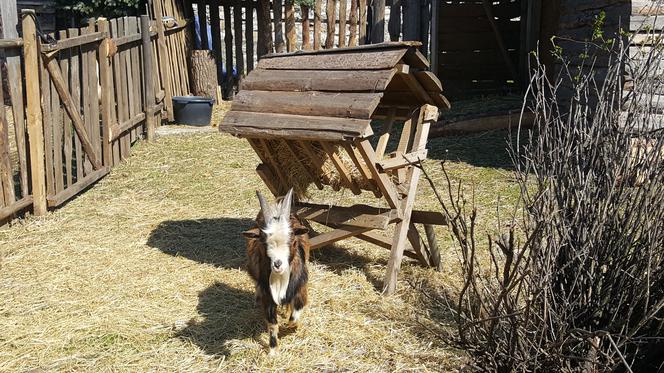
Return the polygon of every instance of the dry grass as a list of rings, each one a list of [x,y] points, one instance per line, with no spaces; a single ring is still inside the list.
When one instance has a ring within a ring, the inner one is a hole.
[[[131,158],[86,192],[44,218],[29,217],[0,228],[0,371],[23,371],[33,369],[49,371],[301,371],[453,371],[463,363],[463,354],[443,347],[421,324],[446,321],[447,313],[433,307],[407,283],[422,281],[437,291],[454,287],[456,255],[444,229],[439,231],[446,266],[442,273],[420,267],[408,259],[404,262],[397,295],[385,298],[378,293],[388,256],[386,250],[354,240],[314,252],[311,265],[310,306],[305,309],[300,330],[283,332],[280,355],[269,359],[265,353],[266,335],[262,320],[254,305],[253,286],[244,269],[244,243],[239,233],[248,226],[258,207],[254,189],[267,193],[254,171],[258,159],[245,141],[214,133],[196,135],[163,137],[153,144],[138,143]],[[430,157],[457,159],[448,165],[453,175],[474,184],[482,227],[492,230],[497,209],[507,212],[517,193],[504,154],[504,133],[458,138],[432,140]],[[370,192],[355,198],[350,191],[339,193],[313,191],[315,201],[347,204],[354,200],[374,202]],[[422,181],[417,208],[437,208],[432,192]],[[442,175],[435,161],[426,164],[430,173],[440,184]]]

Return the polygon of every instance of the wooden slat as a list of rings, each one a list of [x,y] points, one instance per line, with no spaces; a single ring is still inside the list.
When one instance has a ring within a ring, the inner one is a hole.
[[[249,74],[242,84],[242,90],[290,91],[328,91],[365,92],[384,91],[396,73],[396,69],[391,68],[383,70],[329,71],[319,71],[313,72],[305,70],[266,70],[258,69]]]
[[[664,29],[664,18],[660,15],[632,15],[630,18],[630,31],[635,31],[639,30],[644,31],[660,30]]]
[[[291,141],[286,140],[282,140],[286,147],[289,151],[293,160],[295,160],[305,172],[310,180],[312,180],[316,185],[318,189],[322,190],[323,186],[319,179],[316,175],[315,170],[311,171],[311,165],[306,163],[301,160],[301,156],[295,148]]]
[[[108,173],[110,169],[106,167],[100,169],[92,172],[85,176],[83,179],[79,180],[74,184],[63,191],[57,194],[53,195],[47,197],[48,205],[50,207],[56,207],[67,201],[80,192],[94,183],[100,179]]]
[[[283,21],[282,17],[283,5],[283,0],[272,0],[273,19],[274,39],[274,47],[276,53],[283,53],[285,46],[283,34]]]
[[[8,206],[0,208],[0,221],[10,217],[16,213],[30,206],[33,202],[33,197],[29,195],[17,201]]]
[[[357,45],[357,40],[358,18],[358,0],[350,0],[351,1],[350,16],[349,18],[350,26],[348,46],[352,47]]]
[[[174,115],[172,101],[172,88],[170,83],[172,79],[173,72],[171,69],[171,65],[168,61],[168,52],[166,44],[164,28],[164,23],[158,21],[163,19],[163,9],[161,0],[157,0],[153,2],[154,6],[154,14],[156,21],[157,36],[157,57],[159,65],[159,69],[162,76],[162,85],[164,89],[164,95],[165,109],[167,113],[167,117],[168,121],[174,121]]]
[[[53,139],[53,123],[59,114],[60,109],[57,92],[53,91],[51,96],[51,88],[52,84],[48,76],[48,72],[40,62],[39,66],[41,97],[41,106],[43,122],[44,150],[45,160],[46,186],[46,194],[53,193],[55,186],[54,177],[53,152],[54,148]],[[58,112],[53,113],[54,109]]]
[[[476,1],[472,2],[456,2],[443,2],[439,5],[440,7],[441,23],[446,22],[448,18],[454,19],[463,18],[461,19],[468,18],[485,17],[485,11],[481,2]],[[492,4],[492,10],[495,17],[500,18],[514,18],[520,16],[520,2],[501,1],[501,2]]]
[[[288,184],[284,181],[285,179],[278,166],[276,168],[271,157],[269,159],[266,154],[259,152],[259,147],[263,147],[264,143],[261,139],[247,139],[249,144],[257,155],[262,160],[263,164],[270,171],[259,173],[260,177],[271,176],[266,184],[271,190],[275,196],[279,196],[282,195],[282,191],[285,191]],[[278,193],[274,193],[275,189]],[[257,167],[257,172],[259,171]]]
[[[339,32],[338,47],[346,47],[346,41],[347,9],[347,0],[339,0]]]
[[[376,147],[376,156],[377,160],[382,160],[389,140],[396,113],[396,109],[392,107],[389,111],[388,118],[385,119],[383,123],[382,132]]]
[[[376,183],[391,208],[397,208],[399,200],[397,193],[392,182],[387,175],[378,172],[375,166],[376,162],[376,158],[374,150],[368,140],[356,141],[356,147],[362,156],[365,163],[369,168],[372,174],[372,178]]]
[[[411,164],[418,164],[421,160],[425,160],[427,155],[427,149],[423,149],[417,151],[399,155],[399,156],[389,159],[378,162],[377,165],[379,171],[384,172],[391,171],[397,169],[402,168]]]
[[[88,57],[88,78],[89,94],[88,101],[90,112],[90,133],[90,140],[94,149],[96,158],[99,159],[99,165],[102,166],[101,137],[100,117],[99,108],[100,100],[99,93],[98,64],[96,52],[99,46],[97,45],[86,45]],[[96,29],[94,18],[89,20],[88,33],[94,33]]]
[[[367,0],[359,0],[359,33],[358,44],[362,45],[366,44],[366,37],[367,15]]]
[[[113,166],[110,128],[112,124],[113,100],[113,88],[112,73],[109,54],[110,43],[107,39],[100,44],[98,49],[99,65],[99,78],[101,94],[101,114],[102,136],[102,163],[107,167]],[[108,21],[104,19],[99,19],[98,24],[99,30],[109,36],[109,25]],[[160,8],[160,0],[156,0],[159,5],[154,5]],[[157,22],[158,25],[162,22]]]
[[[439,34],[439,45],[443,51],[467,51],[489,49],[497,49],[498,47],[494,34],[492,32],[470,33],[464,33],[456,32],[454,33],[443,33]],[[517,49],[519,46],[518,42],[520,33],[517,31],[503,33],[506,48],[511,49]]]
[[[225,59],[226,77],[224,83],[225,96],[228,98],[232,98],[234,93],[233,86],[234,81],[232,70],[233,72],[233,37],[232,28],[231,7],[228,5],[223,7],[224,21],[224,29]]]
[[[235,51],[235,67],[238,75],[238,79],[241,80],[244,75],[245,71],[245,64],[243,50],[242,20],[242,9],[236,6],[233,10],[234,33]]]
[[[325,47],[327,49],[331,49],[334,45],[336,22],[336,10],[337,0],[326,0],[326,18],[327,16],[326,24],[327,38],[326,36]]]
[[[443,270],[442,269],[442,264],[440,256],[440,250],[436,238],[434,230],[432,225],[425,224],[424,227],[427,240],[429,247],[430,257],[430,261],[431,265],[439,271]]]
[[[292,115],[282,114],[272,114],[231,111],[224,118],[219,131],[247,137],[289,137],[293,139],[338,140],[353,138],[362,138],[370,136],[372,132],[369,120]]]
[[[340,226],[340,227],[330,232],[327,232],[316,236],[310,239],[311,249],[317,249],[329,245],[333,243],[371,230],[372,228],[357,227],[349,226]]]
[[[9,153],[10,145],[9,134],[10,128],[6,116],[4,104],[4,89],[0,89],[0,103],[3,103],[0,107],[0,184],[2,187],[0,191],[7,206],[13,204],[15,201],[15,197],[12,165]],[[0,68],[0,82],[3,82],[3,74]]]
[[[386,209],[381,210],[376,208],[365,205],[355,205],[348,207],[335,206],[307,203],[301,203],[295,206],[294,210],[297,216],[303,219],[312,220],[326,225],[331,224],[341,224],[349,226],[361,227],[384,230],[388,228],[388,225],[396,220],[396,215],[392,210]]]
[[[314,43],[313,50],[321,50],[321,32],[322,32],[321,28],[322,10],[322,0],[314,0]]]
[[[278,158],[274,157],[270,151],[266,151],[264,155],[265,159],[272,169],[274,174],[276,174],[280,182],[281,189],[284,190],[290,185],[288,178],[283,167],[277,159]],[[267,140],[263,139],[259,139],[258,141],[263,149],[267,149],[269,150],[273,148],[268,144]]]
[[[150,20],[148,15],[140,15],[140,21],[142,40],[142,71],[143,111],[146,116],[145,130],[146,136],[148,141],[154,141],[155,137],[155,132],[157,125],[157,118],[155,110],[155,86],[153,70],[153,59],[149,29]]]
[[[434,104],[433,100],[415,77],[414,75],[410,74],[398,74],[398,76],[404,80],[409,87],[412,92],[418,99],[424,103],[430,104]]]
[[[233,99],[232,110],[251,112],[276,113],[287,114],[347,118],[370,119],[373,112],[378,105],[382,96],[382,93],[348,93],[302,92],[281,92],[277,94],[267,91],[257,91],[243,90]]]
[[[286,58],[280,58],[274,57],[261,60],[257,68],[268,69],[301,70],[360,70],[358,69],[372,70],[389,69],[394,67],[406,53],[407,49],[401,49],[375,50],[367,50],[360,53],[356,52],[325,54],[311,54],[293,55]]]
[[[130,111],[130,101],[132,101],[133,95],[129,97],[129,93],[132,89],[129,80],[131,76],[131,69],[128,67],[129,51],[125,48],[121,49],[118,68],[120,72],[120,88],[122,91],[122,100],[118,102],[118,106],[121,110],[123,115],[120,120],[124,121],[132,117]],[[119,139],[120,149],[120,157],[124,160],[129,156],[130,136],[126,134]],[[118,35],[128,35],[130,32],[126,26],[124,17],[123,18],[118,19]]]
[[[0,49],[2,49],[21,48],[23,45],[23,40],[19,38],[14,39],[10,39],[8,38],[6,39],[0,39]]]
[[[246,58],[247,72],[251,72],[254,68],[254,8],[245,8],[245,24],[246,54]]]
[[[436,75],[429,71],[418,71],[413,74],[417,80],[421,85],[427,92],[442,92],[443,89],[442,84]]]
[[[129,55],[131,74],[130,84],[134,93],[134,98],[130,103],[134,114],[137,114],[143,111],[142,104],[142,94],[145,95],[145,94],[141,80],[142,76],[141,71],[141,66],[143,66],[139,53],[140,45],[137,45],[129,49],[130,53]],[[139,25],[139,17],[127,17],[128,26],[131,33],[140,32]],[[135,128],[130,131],[131,137],[130,137],[132,145],[144,132],[144,128]]]
[[[41,48],[42,52],[49,52],[53,51],[66,49],[84,45],[98,42],[105,38],[104,34],[100,32],[92,32],[87,34],[69,38],[68,39],[60,40],[55,44],[42,44]]]
[[[351,174],[344,164],[340,157],[335,151],[333,145],[327,142],[320,142],[323,148],[334,165],[338,172],[342,181],[353,193],[357,195],[361,194],[361,191],[359,187],[352,177]]]
[[[53,132],[54,140],[54,153],[55,175],[55,192],[57,193],[63,190],[65,186],[65,170],[67,180],[70,181],[71,177],[71,164],[65,166],[63,163],[63,154],[69,153],[69,162],[71,163],[71,139],[65,139],[66,134],[71,135],[71,121],[65,110],[59,110],[59,118],[58,125],[54,126]],[[59,56],[60,67],[65,85],[66,90],[70,92],[71,87],[69,71],[71,51],[60,51]],[[67,37],[66,29],[59,31],[59,38],[63,39]],[[67,155],[64,158],[67,159]],[[67,183],[69,186],[71,183]]]
[[[421,236],[413,223],[411,222],[408,229],[407,237],[412,249],[415,254],[416,258],[422,266],[426,267],[430,266],[429,258],[429,254],[426,250],[426,248],[422,241]],[[405,255],[405,249],[404,252]]]

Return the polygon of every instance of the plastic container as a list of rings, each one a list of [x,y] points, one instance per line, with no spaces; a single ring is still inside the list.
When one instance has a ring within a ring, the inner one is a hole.
[[[174,96],[172,98],[174,111],[175,122],[179,124],[183,124],[199,126],[206,126],[210,124],[212,112],[212,107],[215,100],[212,98],[208,98],[197,96]]]

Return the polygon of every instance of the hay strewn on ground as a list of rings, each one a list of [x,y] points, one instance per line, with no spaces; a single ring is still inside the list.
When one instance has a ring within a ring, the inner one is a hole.
[[[463,361],[463,354],[443,347],[423,326],[431,322],[444,322],[449,315],[430,306],[425,297],[411,289],[407,281],[423,281],[438,292],[452,287],[456,256],[444,230],[439,231],[445,265],[443,273],[421,268],[409,259],[404,261],[397,296],[382,298],[378,291],[388,258],[386,250],[354,240],[314,252],[311,265],[310,306],[304,311],[301,328],[295,332],[283,330],[280,355],[269,359],[264,351],[267,339],[262,320],[254,306],[253,285],[244,271],[244,243],[239,233],[249,225],[257,210],[256,188],[268,193],[253,170],[259,161],[245,141],[214,133],[195,135],[162,137],[154,144],[139,143],[126,163],[114,169],[110,175],[63,207],[40,219],[29,217],[0,228],[0,371],[23,371],[33,369],[49,371],[255,371],[259,370],[380,372],[409,370],[444,371],[456,369]],[[517,194],[504,152],[505,132],[460,138],[432,140],[430,158],[453,158],[449,166],[454,176],[474,183],[482,227],[493,228],[497,203],[506,214]],[[349,191],[338,193],[329,190],[311,193],[318,202],[351,203],[351,199],[373,203],[373,195],[365,192],[358,199]],[[432,193],[422,181],[417,208],[438,208]],[[437,161],[429,161],[427,168],[439,184],[442,177]]]

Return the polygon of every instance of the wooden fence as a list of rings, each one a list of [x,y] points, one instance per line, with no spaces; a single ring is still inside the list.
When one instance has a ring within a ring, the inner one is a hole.
[[[0,109],[0,221],[33,204],[33,210],[36,215],[44,214],[48,208],[60,205],[108,173],[112,167],[128,156],[132,143],[144,136],[151,140],[165,110],[166,87],[173,87],[166,79],[161,64],[167,64],[170,56],[160,43],[158,30],[161,22],[152,22],[148,16],[91,20],[87,27],[63,30],[51,35],[52,41],[38,34],[33,11],[23,13],[22,25],[23,37],[0,40],[0,49],[15,52],[7,60],[12,101],[8,111],[4,105]],[[11,68],[14,62],[18,63],[18,69]]]

